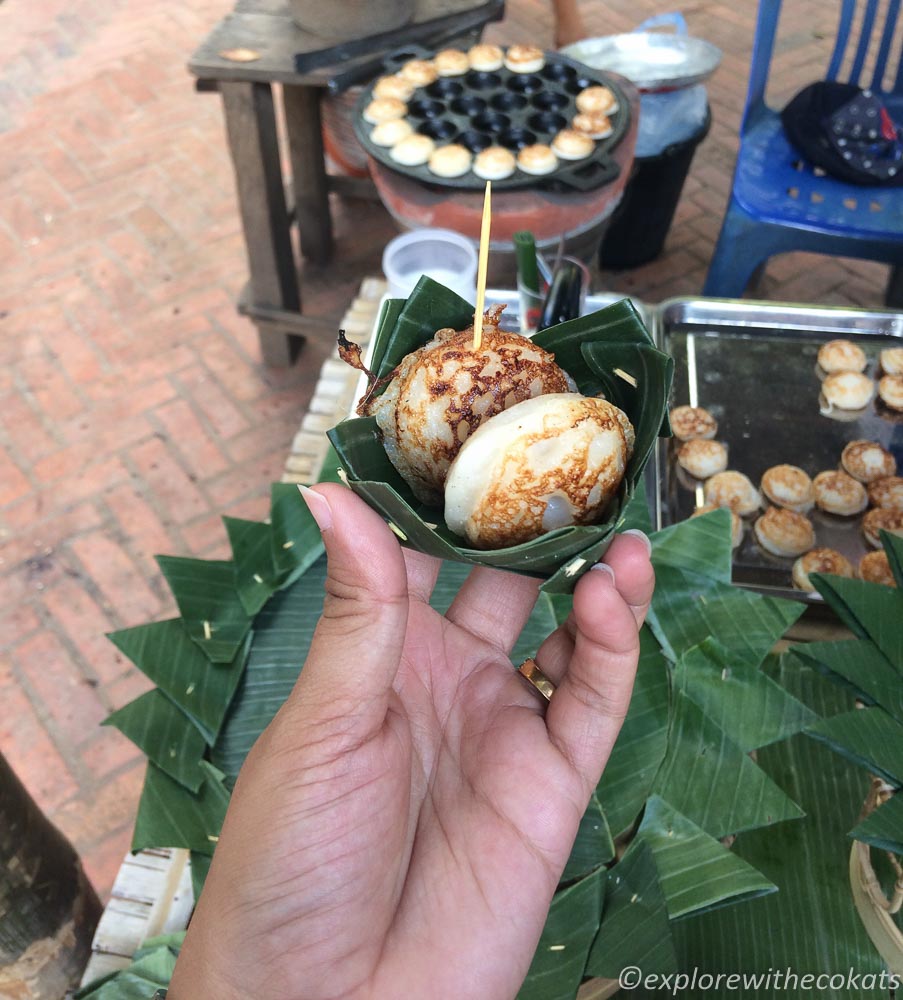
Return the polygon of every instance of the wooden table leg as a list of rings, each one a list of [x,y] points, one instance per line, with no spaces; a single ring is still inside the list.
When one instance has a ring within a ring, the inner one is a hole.
[[[238,199],[249,262],[250,284],[254,301],[262,306],[300,313],[301,301],[280,163],[272,89],[270,84],[220,81],[219,87],[222,97],[229,145],[235,171]],[[289,366],[304,339],[261,324],[258,328],[264,364],[276,366]]]
[[[333,244],[332,222],[328,198],[329,184],[325,168],[320,109],[321,88],[303,86],[283,85],[283,98],[285,120],[292,171],[292,179],[301,250],[305,257],[315,264],[326,264],[332,254]]]

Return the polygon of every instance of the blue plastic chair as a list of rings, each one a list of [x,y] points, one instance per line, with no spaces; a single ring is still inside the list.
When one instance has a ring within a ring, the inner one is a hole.
[[[754,272],[773,254],[791,251],[805,251],[877,260],[893,265],[903,264],[903,188],[865,187],[846,183],[815,172],[787,140],[778,113],[765,104],[764,98],[782,0],[760,0],[747,99],[741,126],[740,145],[729,204],[704,287],[705,296],[740,297]],[[848,81],[863,87],[869,85],[859,82],[869,56],[875,59],[870,88],[881,95],[894,121],[903,123],[903,59],[896,69],[889,88],[883,82],[902,0],[889,0],[883,26],[877,23],[878,0],[842,0],[836,43],[825,78],[836,81],[848,50],[852,61]],[[851,31],[858,7],[861,29],[854,49]]]

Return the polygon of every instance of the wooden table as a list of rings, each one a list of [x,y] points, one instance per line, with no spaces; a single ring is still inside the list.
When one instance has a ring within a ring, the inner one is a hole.
[[[356,82],[374,77],[385,54],[413,41],[428,46],[444,44],[453,37],[503,17],[504,0],[419,0],[412,23],[389,37],[379,36],[354,44],[342,51],[294,25],[285,0],[239,0],[234,11],[220,22],[193,55],[188,65],[201,90],[221,93],[229,148],[235,170],[238,199],[249,263],[249,281],[239,298],[238,309],[257,323],[264,364],[290,366],[306,334],[335,333],[333,320],[303,314],[299,263],[296,259],[291,236],[292,223],[298,226],[300,253],[314,264],[325,264],[332,254],[333,238],[329,193],[376,197],[369,180],[332,176],[326,173],[321,127],[320,102],[324,92],[337,93]],[[290,188],[283,175],[277,131],[273,84],[281,84],[284,129],[291,172]]]

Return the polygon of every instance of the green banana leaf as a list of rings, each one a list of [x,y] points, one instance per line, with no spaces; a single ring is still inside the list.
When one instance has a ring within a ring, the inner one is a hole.
[[[135,852],[151,847],[184,848],[204,854],[212,854],[222,826],[230,794],[223,782],[223,774],[203,760],[199,765],[202,772],[202,782],[197,793],[190,791],[175,781],[153,763],[149,761],[142,795],[140,799],[131,849]]]
[[[352,489],[398,529],[403,544],[443,559],[486,565],[541,577],[548,592],[570,593],[580,576],[603,554],[627,503],[633,495],[654,442],[666,421],[667,399],[673,373],[673,360],[655,349],[632,304],[624,300],[600,311],[542,332],[534,340],[553,353],[583,391],[601,391],[604,385],[615,394],[634,426],[638,444],[630,460],[620,492],[608,509],[606,522],[591,526],[558,529],[530,542],[491,551],[472,549],[446,527],[441,509],[422,506],[387,460],[373,418],[344,421],[328,433]],[[466,328],[473,320],[473,308],[448,290],[424,276],[401,308],[384,309],[375,334],[371,368],[378,376],[388,375],[407,354],[426,343],[440,327]],[[612,373],[615,368],[637,373],[640,384],[635,390]]]
[[[252,617],[261,609],[272,594],[304,572],[323,551],[319,529],[294,484],[277,483],[271,486],[271,522],[267,524],[223,517],[231,547],[235,573],[235,585],[245,611]]]
[[[856,710],[821,720],[807,729],[807,734],[818,740],[828,744],[833,750],[881,777],[895,788],[903,787],[903,726],[879,707]]]
[[[825,673],[838,683],[842,683],[859,699],[867,704],[880,706],[899,722],[903,724],[903,685],[897,672],[873,643],[865,640],[851,640],[835,642],[817,642],[802,644],[794,647],[794,654],[808,664]]]
[[[164,933],[148,939],[139,946],[134,955],[135,959],[141,959],[163,948],[169,949],[173,954],[178,955],[184,942],[186,931],[177,931],[170,933]]]
[[[583,978],[587,956],[598,928],[602,912],[605,880],[605,869],[599,869],[580,881],[556,894],[526,979],[517,996],[517,1000],[573,1000]]]
[[[184,787],[194,792],[199,790],[204,775],[198,766],[205,753],[205,739],[201,731],[159,688],[155,688],[108,716],[102,724],[114,726],[136,745],[153,763]]]
[[[832,649],[829,643],[795,647],[796,655],[855,693],[868,707],[826,718],[807,729],[808,734],[830,746],[836,752],[877,775],[898,791],[884,804],[859,821],[849,836],[903,855],[903,810],[899,790],[903,783],[903,590],[853,581],[852,588],[833,577],[818,577],[815,583],[828,604],[861,638]],[[881,531],[881,541],[899,588],[903,586],[903,539]]]
[[[871,639],[903,678],[903,628],[900,623],[903,612],[903,595],[898,590],[869,582],[819,574],[813,574],[810,578],[815,586],[843,622],[861,639]]]
[[[587,959],[586,972],[589,976],[617,979],[624,968],[633,967],[664,973],[677,971],[677,959],[671,935],[667,908],[652,850],[647,842],[639,840],[633,843],[616,867],[608,871],[602,922]]]
[[[177,956],[169,947],[162,947],[133,962],[124,970],[114,973],[100,981],[91,984],[75,994],[74,1000],[150,1000],[157,989],[166,987],[170,981],[175,965]]]
[[[190,863],[192,887],[193,894],[195,901],[199,899],[211,866],[212,856],[209,854],[191,850],[190,855]]]
[[[228,663],[232,661],[243,642],[251,625],[251,619],[241,601],[236,584],[234,564],[230,561],[216,561],[170,556],[157,556],[157,562],[178,605],[184,626],[192,639],[213,663]]]
[[[597,796],[593,795],[590,800],[588,807],[582,818],[575,842],[560,881],[562,887],[586,876],[596,869],[613,860],[615,856],[615,847],[612,839],[607,820]]]
[[[235,585],[244,610],[251,618],[263,607],[279,586],[278,576],[273,561],[271,548],[272,534],[271,525],[229,517],[223,517],[232,552],[235,569]]]
[[[887,555],[890,566],[898,588],[903,589],[903,538],[892,535],[882,529],[879,533],[883,548]]]
[[[653,341],[630,299],[623,299],[593,314],[594,320],[592,326],[584,323],[585,317],[576,318],[539,332],[531,339],[541,347],[555,354],[557,363],[575,379],[582,393],[603,391],[596,372],[584,366],[586,346],[597,343],[654,346]]]
[[[170,980],[185,934],[181,932],[148,939],[135,953],[132,961],[127,968],[106,975],[77,990],[72,1000],[149,1000],[157,989],[166,988]]]
[[[451,290],[426,277],[422,277],[407,300],[389,300],[380,318],[374,337],[374,350],[371,369],[379,378],[385,377],[395,369],[407,355],[431,339],[440,328],[464,329],[473,324],[475,307]]]
[[[669,915],[672,920],[776,891],[775,887],[763,874],[679,812],[658,795],[651,795],[647,801],[643,818],[634,843],[645,843],[652,851]]]
[[[667,565],[676,569],[703,575],[726,584],[731,583],[732,553],[730,527],[730,513],[725,509],[719,509],[668,527],[656,532],[653,541],[653,559],[656,567]]]
[[[344,470],[342,470],[339,458],[332,445],[327,443],[326,453],[318,475],[315,480],[319,483],[327,482],[336,483],[343,483]]]
[[[667,749],[669,722],[669,684],[667,663],[650,630],[645,627],[641,632],[641,651],[633,693],[625,720],[596,792],[614,835],[618,837],[626,833],[635,822],[651,790]]]
[[[850,837],[896,854],[903,856],[903,796],[898,792],[850,831]]]
[[[717,838],[799,817],[802,813],[798,806],[683,692],[676,691],[674,699],[667,754],[652,786],[655,793],[709,834]]]
[[[778,989],[763,978],[771,970],[791,970],[800,975],[817,972],[879,974],[884,967],[854,908],[849,887],[849,830],[858,815],[869,785],[865,776],[839,756],[802,734],[758,750],[757,764],[804,807],[804,819],[742,834],[733,846],[734,855],[758,869],[780,889],[777,893],[711,914],[698,915],[672,924],[681,969],[715,974],[729,972],[761,975],[758,987],[751,981],[736,995],[748,1000],[810,1000],[815,992],[798,988]],[[828,716],[851,708],[848,694],[790,656],[768,665],[772,678],[818,715]],[[875,989],[817,990],[821,1000],[862,1000],[880,995]],[[712,990],[686,988],[679,994],[689,1000],[711,1000]]]
[[[282,583],[289,582],[303,573],[324,552],[320,531],[296,485],[289,483],[276,483],[271,485],[271,550],[273,563]]]
[[[322,610],[326,572],[326,558],[321,556],[292,586],[275,594],[255,618],[255,630],[244,673],[222,730],[211,751],[211,759],[214,765],[225,774],[227,787],[232,787],[247,753],[291,692],[307,654],[315,626]]]
[[[172,619],[111,633],[108,638],[178,706],[184,711],[200,730],[209,745],[214,742],[240,680],[246,657],[249,636],[229,665],[212,664],[196,643],[192,642],[181,619]]]
[[[673,375],[674,363],[672,358],[665,356],[652,346],[618,343],[596,342],[583,345],[582,354],[588,366],[600,380],[605,398],[627,413],[637,413],[644,409],[656,413],[666,414]],[[659,437],[662,426],[651,421],[642,421],[637,425],[633,457],[624,479],[633,493],[642,477],[646,464]],[[635,386],[619,375],[613,374],[617,369],[634,378]]]
[[[647,621],[666,655],[672,662],[710,636],[716,636],[736,661],[758,666],[791,624],[803,613],[805,606],[793,601],[781,601],[738,588],[701,574],[656,563],[656,588]]]
[[[784,739],[816,721],[816,716],[804,705],[792,697],[761,670],[747,663],[735,662],[724,644],[710,637],[686,652],[674,666],[673,676],[676,689],[687,695],[744,752]]]
[[[648,467],[634,494],[630,499],[622,512],[622,516],[617,526],[619,530],[623,531],[630,528],[641,531],[648,536],[652,535],[654,528],[650,514],[648,498],[654,490],[654,485],[650,485],[650,475]]]

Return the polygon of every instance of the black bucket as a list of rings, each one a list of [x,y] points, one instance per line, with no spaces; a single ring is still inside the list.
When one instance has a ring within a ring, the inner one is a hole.
[[[689,138],[669,146],[656,156],[635,158],[633,171],[621,201],[614,213],[599,250],[599,266],[608,269],[632,268],[646,263],[657,257],[661,252],[677,207],[697,146],[704,140],[711,126],[711,110],[707,109],[706,118],[698,132]]]

